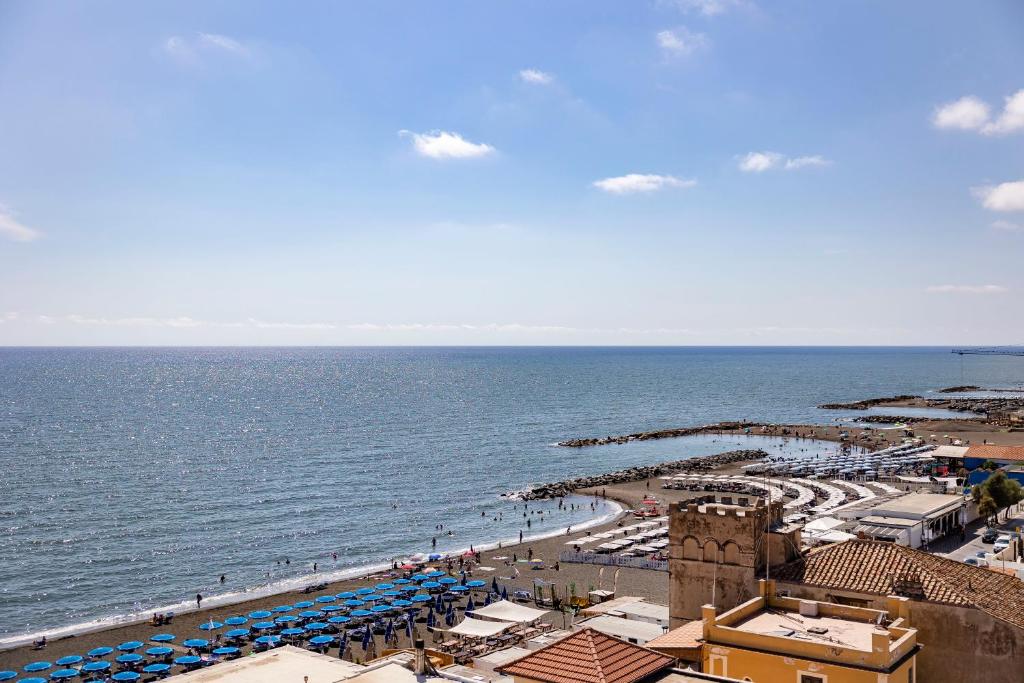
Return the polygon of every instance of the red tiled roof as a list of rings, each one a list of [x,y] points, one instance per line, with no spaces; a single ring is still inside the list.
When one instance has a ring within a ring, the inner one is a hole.
[[[1024,628],[1024,582],[1017,578],[891,543],[860,539],[827,546],[773,571],[773,577],[780,582],[799,583],[840,590],[878,595],[897,594],[896,582],[909,579],[920,581],[923,597],[915,599],[975,608],[1020,628]]]
[[[654,651],[601,633],[591,628],[586,628],[497,669],[502,673],[552,683],[633,683],[672,665],[675,658]]]
[[[688,622],[646,643],[647,647],[657,650],[664,648],[695,648],[700,647],[703,641],[703,620],[697,619]]]
[[[971,445],[965,453],[965,457],[997,460],[1024,461],[1024,446]]]

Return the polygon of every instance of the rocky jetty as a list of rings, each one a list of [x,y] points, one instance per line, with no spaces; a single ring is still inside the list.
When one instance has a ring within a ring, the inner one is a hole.
[[[572,479],[539,485],[527,490],[507,493],[504,497],[519,500],[532,500],[556,498],[566,496],[580,489],[605,486],[648,479],[648,478],[681,472],[709,471],[722,465],[745,461],[767,458],[767,453],[759,449],[754,450],[737,450],[713,455],[659,463],[654,465],[633,467],[606,474]]]
[[[838,410],[865,410],[872,407],[882,405],[887,405],[895,403],[915,400],[921,397],[913,395],[896,395],[898,396],[867,399],[859,401],[844,403],[828,403],[817,406],[821,409]]]
[[[982,391],[981,387],[974,385],[962,385],[960,386],[955,386],[939,389],[937,393],[958,393],[976,391]]]
[[[735,430],[760,426],[759,423],[747,422],[723,422],[702,426],[670,429],[636,433],[624,435],[588,438],[571,439],[557,443],[558,446],[578,448],[592,446],[615,444],[622,444],[630,442],[682,437],[696,434]]]
[[[910,424],[941,421],[943,418],[917,416],[885,415],[869,415],[856,418],[860,422],[878,424],[895,424],[899,423]],[[984,418],[974,417],[969,417],[959,418],[954,418],[959,422],[984,422]]]

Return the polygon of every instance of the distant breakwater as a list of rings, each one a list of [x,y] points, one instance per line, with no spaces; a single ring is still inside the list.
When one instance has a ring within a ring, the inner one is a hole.
[[[765,458],[769,454],[759,449],[735,450],[714,455],[664,462],[648,466],[637,466],[601,475],[577,478],[539,485],[527,490],[503,494],[507,498],[519,500],[537,500],[563,497],[583,489],[639,481],[672,473],[683,472],[709,471],[722,465]]]
[[[757,427],[762,426],[758,423],[738,421],[734,422],[724,422],[700,426],[641,432],[623,435],[589,438],[570,439],[556,444],[558,446],[576,448],[615,444],[622,444],[634,441],[641,441],[681,437],[706,433],[712,433]]]

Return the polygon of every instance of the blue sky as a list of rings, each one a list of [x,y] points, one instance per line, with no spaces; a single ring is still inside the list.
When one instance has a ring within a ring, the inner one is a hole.
[[[640,0],[628,2],[394,3],[117,2],[0,3],[0,344],[1024,344],[1024,5],[1017,2],[761,2],[733,0]]]

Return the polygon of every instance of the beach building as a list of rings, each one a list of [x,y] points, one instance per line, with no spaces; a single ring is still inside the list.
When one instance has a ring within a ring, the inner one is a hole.
[[[583,608],[580,612],[581,617],[591,617],[601,615],[607,615],[635,621],[646,622],[668,628],[670,619],[668,606],[648,602],[642,597],[624,596]]]
[[[606,614],[595,616],[576,623],[577,628],[590,628],[610,636],[618,638],[630,643],[644,645],[665,633],[666,629],[658,624],[644,621],[633,620]]]
[[[288,680],[302,681],[304,676],[309,676],[309,683],[332,683],[349,680],[369,670],[365,666],[319,654],[293,646],[283,646],[271,650],[171,677],[172,681],[183,683],[277,683]]]
[[[703,672],[756,682],[795,681],[799,683],[915,683],[916,654],[921,649],[917,642],[917,631],[905,622],[906,598],[890,598],[886,611],[778,596],[773,581],[761,580],[759,584],[759,596],[721,614],[714,606],[706,605],[703,611]]]
[[[977,672],[984,671],[986,681],[992,683],[1021,683],[1024,657],[1024,582],[1014,576],[969,565],[892,543],[864,540],[855,540],[824,547],[773,571],[779,592],[798,598],[826,601],[873,609],[886,609],[892,595],[908,599],[906,621],[918,631],[917,639],[925,647],[917,658],[921,681],[960,681],[977,680]]]
[[[744,506],[715,502],[714,496],[674,505],[670,509],[669,556],[669,598],[670,626],[674,628],[702,616],[702,605],[711,604],[723,609],[729,609],[757,595],[757,579],[764,576],[765,568],[786,563],[800,557],[800,526],[783,522],[783,503],[775,500],[768,506],[763,499],[755,499],[753,505]]]
[[[499,671],[514,678],[515,683],[635,683],[659,680],[670,672],[675,660],[669,656],[638,645],[629,643],[588,628],[577,632],[501,667]]]
[[[915,548],[960,529],[973,518],[969,514],[968,500],[964,495],[915,492],[876,503],[849,507],[835,512],[837,517],[858,522],[852,532],[859,537],[894,543]]]

